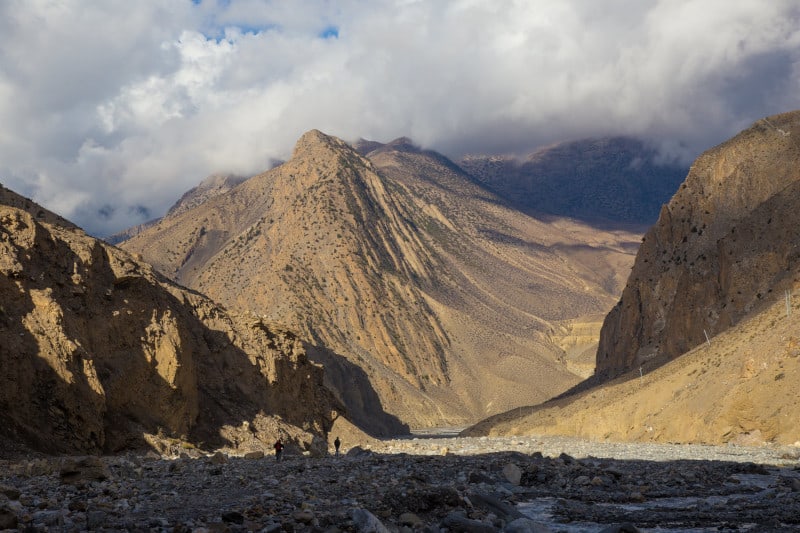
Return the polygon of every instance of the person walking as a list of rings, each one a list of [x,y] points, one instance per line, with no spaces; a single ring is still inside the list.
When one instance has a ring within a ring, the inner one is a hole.
[[[338,435],[334,441],[335,452],[335,456],[339,457],[339,453],[341,442]]]
[[[284,446],[281,440],[281,438],[278,438],[274,445],[276,460],[276,461],[280,461],[281,459],[282,453]]]

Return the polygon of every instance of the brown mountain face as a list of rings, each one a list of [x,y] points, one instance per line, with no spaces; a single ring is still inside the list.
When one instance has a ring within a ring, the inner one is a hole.
[[[459,164],[486,187],[515,207],[530,214],[564,216],[609,227],[621,227],[627,225],[649,226],[653,223],[662,205],[666,203],[686,176],[687,168],[677,163],[662,161],[656,150],[635,139],[622,137],[612,137],[559,143],[536,150],[523,161],[510,157],[473,155],[465,157]]]
[[[539,402],[578,382],[578,376],[567,369],[558,341],[570,332],[556,323],[605,312],[616,298],[639,239],[634,233],[604,232],[564,219],[547,224],[508,208],[442,155],[418,150],[405,138],[386,145],[359,143],[364,156],[340,140],[312,130],[299,140],[291,160],[185,212],[167,216],[154,227],[121,245],[139,253],[168,275],[234,309],[246,310],[284,324],[320,348],[326,347],[361,369],[377,394],[381,406],[404,422],[417,426],[460,424],[515,405]],[[347,375],[328,366],[332,380],[340,383],[339,398],[346,397]]]
[[[800,189],[800,111],[762,119],[732,139],[704,153],[693,165],[685,181],[661,214],[657,223],[646,234],[621,299],[604,321],[597,357],[598,377],[608,377],[642,365],[656,365],[676,357],[737,323],[763,301],[781,295],[798,280],[800,254],[797,248],[800,210],[797,200]]]
[[[469,434],[566,434],[598,439],[751,444],[800,442],[796,411],[800,384],[799,295],[800,263],[800,111],[764,118],[732,139],[703,154],[692,167],[687,178],[644,239],[621,300],[603,322],[594,386],[539,406],[498,415],[470,429]]]
[[[302,449],[325,450],[324,438],[339,404],[323,386],[322,369],[308,361],[303,343],[292,334],[249,315],[231,315],[200,294],[179,287],[130,254],[86,235],[82,230],[0,186],[0,369],[0,423],[5,451],[21,443],[42,451],[78,453],[112,452],[147,443],[155,447],[179,441],[187,448],[202,444],[267,450],[278,434]]]

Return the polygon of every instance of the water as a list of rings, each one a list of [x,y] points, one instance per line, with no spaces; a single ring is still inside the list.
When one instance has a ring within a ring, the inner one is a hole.
[[[558,498],[539,498],[533,501],[518,504],[517,509],[524,515],[534,521],[547,527],[554,533],[595,533],[614,524],[602,524],[594,522],[577,521],[565,523],[561,522],[558,517],[553,515],[553,509],[558,502]],[[686,509],[697,505],[699,501],[714,503],[717,499],[726,500],[728,497],[712,497],[703,499],[691,498],[673,498],[657,500],[644,503],[617,505],[621,508],[630,511],[638,511],[643,513],[658,508],[672,507],[676,510]],[[648,528],[636,526],[639,531],[647,533],[703,533],[720,531],[719,523],[705,527],[695,527],[689,528],[685,526]],[[738,524],[739,530],[744,531],[754,528],[756,524]],[[616,505],[614,504],[597,504],[601,505]]]

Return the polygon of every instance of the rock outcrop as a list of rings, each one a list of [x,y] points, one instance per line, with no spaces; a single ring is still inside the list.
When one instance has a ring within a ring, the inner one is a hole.
[[[739,322],[766,300],[781,297],[800,280],[800,252],[797,247],[800,214],[800,111],[764,118],[730,140],[708,151],[697,159],[679,190],[662,210],[658,221],[645,235],[627,284],[619,302],[605,319],[597,356],[597,377],[606,378],[643,365],[647,368],[675,358]]]
[[[178,286],[129,253],[86,235],[82,230],[0,186],[0,369],[0,422],[5,438],[47,452],[110,452],[167,439],[194,445],[241,446],[266,449],[280,433],[293,445],[310,450],[323,442],[339,404],[323,386],[323,369],[307,360],[303,342],[290,332],[269,326],[261,319],[250,315],[233,315],[199,293]]]

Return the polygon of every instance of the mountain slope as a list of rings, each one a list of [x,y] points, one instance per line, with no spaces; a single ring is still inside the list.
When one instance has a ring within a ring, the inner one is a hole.
[[[362,143],[366,158],[340,140],[312,130],[299,140],[291,160],[185,212],[166,217],[154,227],[123,244],[178,281],[203,292],[231,308],[248,310],[286,325],[317,345],[327,347],[364,369],[387,411],[416,426],[459,424],[521,403],[541,401],[579,381],[563,364],[563,352],[553,339],[553,322],[606,311],[616,298],[638,236],[622,232],[603,232],[566,220],[544,223],[507,208],[442,155],[418,150],[405,139],[384,145]]]
[[[666,203],[685,177],[687,170],[683,165],[661,161],[657,151],[634,139],[622,137],[612,137],[559,143],[538,149],[522,161],[510,157],[473,155],[465,157],[460,165],[488,188],[517,208],[529,213],[565,216],[610,227],[623,227],[627,225],[649,225],[654,222],[662,205]]]
[[[606,317],[602,330],[595,377],[581,386],[581,391],[535,408],[499,415],[476,426],[469,433],[554,433],[623,440],[759,444],[763,442],[790,444],[800,441],[800,427],[795,416],[800,380],[797,299],[800,282],[800,140],[800,111],[764,118],[728,141],[706,152],[696,161],[680,190],[663,210],[657,224],[646,235],[620,302]]]
[[[621,299],[604,321],[597,360],[597,373],[601,376],[610,376],[649,362],[656,364],[676,357],[737,323],[760,301],[774,292],[781,293],[799,278],[796,188],[800,177],[800,111],[763,119],[730,140],[700,156],[693,165],[685,181],[661,214],[657,223],[647,232]]]
[[[280,432],[297,447],[320,449],[339,404],[323,386],[322,370],[308,361],[302,341],[287,331],[269,326],[256,317],[231,315],[200,294],[180,288],[125,252],[86,235],[82,230],[0,186],[0,368],[0,421],[4,439],[49,452],[87,453],[112,452],[144,444],[143,435],[155,446],[158,434],[190,442],[266,449]]]
[[[519,409],[487,419],[465,432],[470,435],[571,435],[593,440],[756,445],[767,443],[790,445],[800,442],[800,426],[797,422],[796,410],[800,395],[800,313],[799,292],[792,296],[789,316],[783,296],[746,318],[739,324],[674,360],[640,377],[638,370],[629,372],[590,390],[533,407]]]

